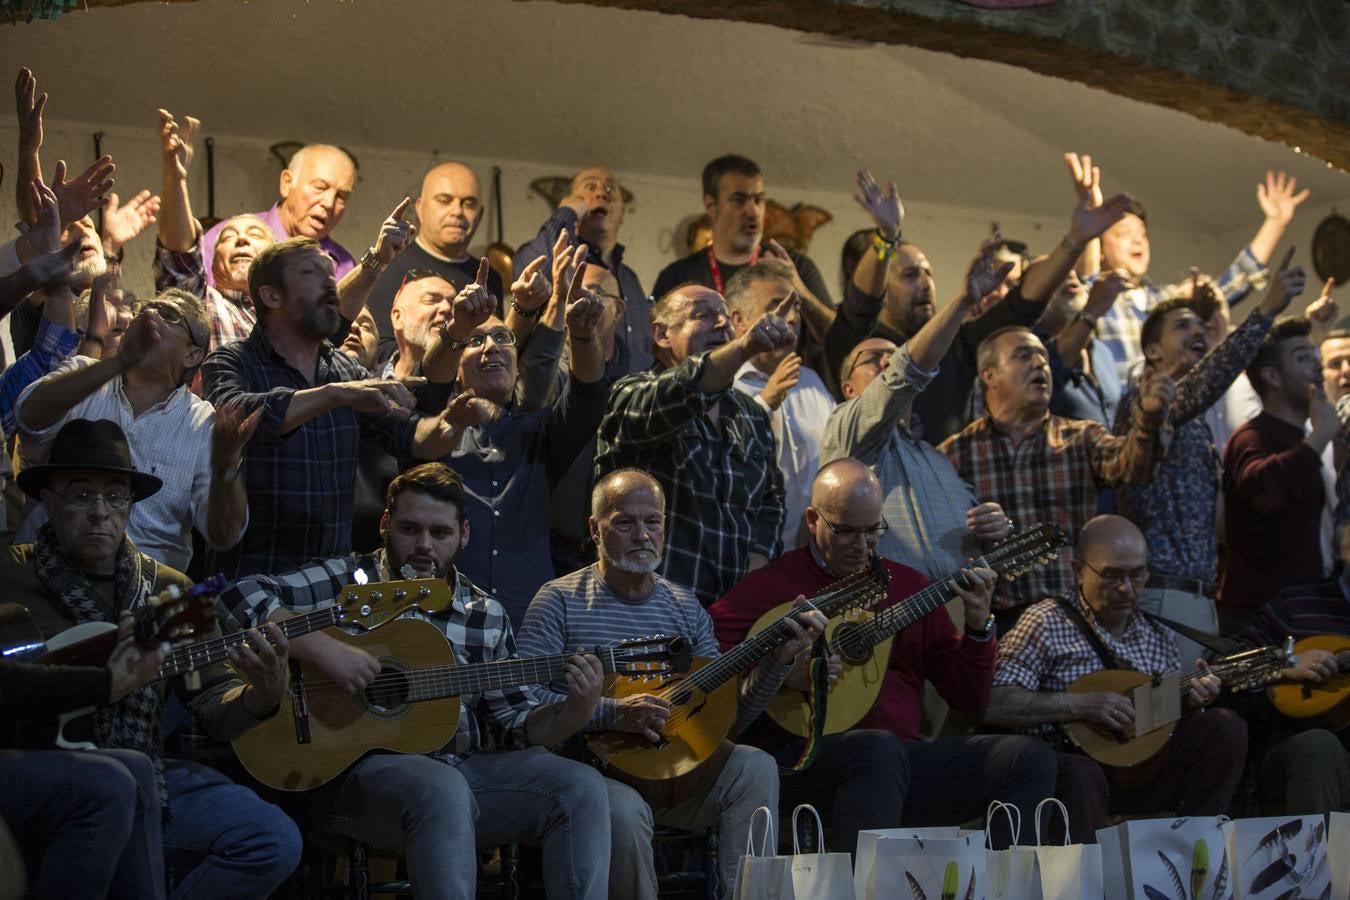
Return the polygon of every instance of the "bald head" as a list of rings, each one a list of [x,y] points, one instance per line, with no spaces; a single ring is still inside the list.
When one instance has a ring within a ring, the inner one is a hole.
[[[853,458],[841,458],[828,463],[819,470],[812,484],[811,501],[805,512],[805,524],[818,553],[830,572],[837,576],[848,576],[864,568],[886,528],[882,514],[883,493],[877,478],[867,466]]]
[[[421,192],[415,204],[419,225],[418,241],[435,253],[454,259],[464,256],[482,218],[484,208],[478,178],[471,169],[459,163],[447,162],[432,168],[424,177]]]
[[[1075,552],[1074,567],[1083,600],[1093,612],[1099,623],[1113,634],[1119,636],[1138,609],[1139,597],[1146,584],[1148,576],[1147,544],[1140,530],[1127,519],[1114,515],[1102,515],[1091,519],[1080,532]]]
[[[839,514],[852,509],[876,509],[879,513],[883,491],[876,476],[866,465],[853,458],[840,458],[822,466],[813,481],[810,502],[813,507],[828,513]]]
[[[279,179],[279,193],[282,199],[278,209],[278,214],[289,237],[307,237],[319,240],[326,238],[341,220],[355,183],[356,167],[350,156],[338,147],[324,144],[306,145],[294,154]]]
[[[624,498],[637,494],[644,493],[656,501],[663,510],[665,502],[664,492],[659,482],[649,474],[641,470],[633,468],[624,468],[609,473],[601,478],[593,488],[591,502],[591,515],[598,520],[604,518],[614,511]]]
[[[1118,515],[1100,515],[1091,519],[1079,533],[1075,551],[1077,557],[1097,566],[1097,560],[1124,553],[1147,556],[1147,544],[1141,531],[1130,520]]]

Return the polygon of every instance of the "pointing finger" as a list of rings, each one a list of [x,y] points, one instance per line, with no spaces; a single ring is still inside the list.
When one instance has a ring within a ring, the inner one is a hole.
[[[489,263],[487,257],[481,257],[477,273],[475,279],[475,283],[481,286],[486,285],[488,281]]]
[[[390,218],[397,220],[402,218],[407,208],[411,202],[411,197],[405,197],[395,208],[391,214]]]
[[[582,284],[588,263],[583,261],[578,264],[575,269],[568,290],[566,297],[569,302],[573,301],[580,297],[582,292]]]

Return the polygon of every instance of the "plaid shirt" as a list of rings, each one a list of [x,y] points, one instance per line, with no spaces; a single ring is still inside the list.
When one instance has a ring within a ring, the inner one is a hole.
[[[1144,321],[1155,306],[1171,292],[1172,286],[1160,288],[1146,278],[1139,287],[1121,293],[1111,308],[1097,321],[1096,336],[1111,350],[1122,383],[1128,383],[1131,368],[1143,356],[1141,344],[1141,329]],[[1247,245],[1217,279],[1217,284],[1230,306],[1238,304],[1254,289],[1264,288],[1269,279],[1267,266],[1257,259]],[[1085,280],[1089,285],[1101,276],[1099,272]]]
[[[887,366],[859,396],[838,405],[826,424],[820,454],[821,465],[842,457],[854,457],[869,466],[878,477],[883,491],[883,513],[889,528],[879,541],[879,555],[922,571],[932,581],[942,580],[978,549],[978,541],[971,536],[965,516],[976,500],[969,485],[963,481],[949,461],[930,444],[914,436],[908,426],[913,399],[927,386],[936,372],[925,372],[915,365],[905,345],[893,353]]]
[[[1062,692],[1079,677],[1104,669],[1100,657],[1079,628],[1053,597],[1028,607],[1008,636],[1000,636],[993,687],[1014,686],[1037,692]],[[1137,613],[1131,617],[1119,639],[1101,627],[1079,592],[1072,589],[1065,593],[1075,604],[1095,633],[1120,661],[1138,671],[1158,675],[1180,670],[1179,653],[1174,639],[1162,626]],[[1051,725],[1042,725],[1033,730],[1039,734],[1054,731]]]
[[[759,553],[770,559],[779,555],[784,514],[784,489],[768,414],[755,400],[730,387],[708,395],[699,389],[707,354],[699,354],[662,373],[650,371],[630,375],[615,383],[597,436],[596,479],[619,468],[634,467],[647,471],[663,485],[667,506],[666,542],[660,572],[673,582],[691,588],[705,606],[715,601],[746,573],[749,553]],[[716,424],[707,416],[707,408],[716,403],[721,414]]]
[[[1136,404],[1130,407],[1131,425],[1125,436],[1112,435],[1104,425],[1093,421],[1065,419],[1047,414],[1040,432],[1027,437],[1019,448],[989,417],[978,420],[944,442],[939,448],[951,461],[962,478],[974,487],[975,496],[998,502],[1014,523],[1053,522],[1074,536],[1096,512],[1098,489],[1145,482],[1151,477],[1166,448],[1165,437]],[[1069,548],[1062,548],[1056,562],[1008,583],[1001,583],[994,597],[994,608],[1004,610],[1025,606],[1046,596],[1066,592],[1074,582]]]
[[[257,328],[246,340],[231,343],[209,355],[202,366],[204,395],[217,408],[225,403],[238,402],[246,415],[261,406],[266,410],[244,452],[242,473],[248,489],[250,521],[242,539],[233,549],[208,555],[207,568],[233,577],[250,572],[274,572],[292,569],[312,559],[333,557],[351,552],[354,487],[359,440],[364,437],[381,441],[391,453],[409,449],[418,415],[402,422],[360,414],[342,405],[315,416],[287,433],[280,432],[292,397],[298,391],[326,384],[372,378],[369,372],[327,343],[322,344],[312,382],[280,356],[266,340],[264,328]]]
[[[256,317],[253,304],[246,292],[223,291],[208,282],[200,246],[196,244],[189,251],[179,252],[168,250],[157,239],[153,267],[156,291],[162,291],[173,286],[196,296],[202,301],[210,330],[209,350],[214,351],[225,344],[247,338],[254,328]]]
[[[278,576],[253,575],[239,580],[217,599],[217,612],[227,632],[258,626],[279,610],[285,609],[303,615],[331,605],[360,568],[372,582],[392,580],[382,551],[316,560],[298,570]],[[513,630],[501,604],[458,572],[453,572],[454,593],[451,604],[442,612],[430,614],[412,608],[400,616],[429,622],[444,634],[459,665],[505,660],[516,655]],[[460,719],[453,738],[433,756],[455,764],[476,750],[521,749],[529,746],[524,725],[529,714],[539,703],[533,688],[526,686],[461,695]]]
[[[1217,543],[1214,525],[1222,471],[1211,430],[1202,413],[1220,401],[1231,384],[1253,358],[1273,320],[1255,309],[1239,328],[1218,345],[1177,382],[1175,397],[1168,410],[1168,423],[1174,430],[1167,452],[1154,477],[1145,484],[1121,487],[1116,494],[1120,512],[1138,525],[1147,539],[1149,564],[1155,571],[1213,582],[1217,576]],[[1137,387],[1131,386],[1122,398],[1120,411],[1137,407]],[[1122,434],[1129,424],[1123,412],[1117,414],[1116,431]]]
[[[39,322],[34,345],[0,373],[0,423],[6,436],[13,436],[17,429],[16,405],[20,395],[34,382],[50,373],[64,361],[75,355],[81,341],[81,334],[54,322],[44,316]],[[4,463],[7,473],[8,463],[7,457]]]

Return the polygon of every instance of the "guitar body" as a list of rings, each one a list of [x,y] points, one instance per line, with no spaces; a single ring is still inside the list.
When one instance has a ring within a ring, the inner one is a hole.
[[[404,698],[377,704],[366,694],[352,695],[334,685],[317,666],[301,662],[277,714],[233,742],[234,749],[247,770],[260,781],[283,791],[301,791],[315,788],[335,778],[369,751],[379,749],[418,754],[437,751],[452,739],[459,726],[460,701],[454,697],[413,702]],[[333,638],[368,652],[381,661],[381,675],[428,667],[454,665],[456,661],[447,639],[433,624],[415,619],[396,619],[373,631],[354,636],[339,630],[329,632]],[[297,707],[307,710],[308,742],[298,741]]]
[[[1340,674],[1319,685],[1310,685],[1294,683],[1275,686],[1271,690],[1271,700],[1277,710],[1286,716],[1294,718],[1311,718],[1329,713],[1345,699],[1350,691],[1350,674]],[[1296,655],[1311,649],[1325,650],[1335,655],[1350,652],[1350,636],[1328,635],[1316,635],[1297,641],[1294,648]]]
[[[841,669],[838,680],[827,696],[824,734],[842,733],[853,727],[866,716],[877,702],[884,682],[894,637],[888,637],[868,650],[862,658],[850,659],[841,654]],[[774,722],[789,733],[802,737],[810,736],[808,696],[801,691],[785,688],[773,696],[765,711]],[[825,640],[830,653],[839,653],[838,638],[872,619],[874,613],[868,610],[858,608],[828,622],[825,631]],[[771,625],[790,610],[790,605],[785,604],[765,613],[750,629],[751,636]]]
[[[711,760],[718,758],[736,718],[739,695],[739,679],[730,679],[708,694],[690,685],[687,697],[677,694],[664,732],[665,746],[656,746],[639,734],[608,732],[587,737],[587,745],[605,767],[607,773],[633,786],[650,799],[655,796],[679,798],[689,783],[685,778],[707,775],[700,769]],[[607,678],[605,696],[621,699],[635,694],[652,693],[687,678],[687,674],[677,678],[621,679]],[[705,658],[695,658],[688,673],[694,672],[711,662]]]
[[[1176,721],[1126,740],[1110,729],[1095,723],[1069,722],[1062,726],[1074,744],[1098,762],[1111,767],[1133,767],[1155,757],[1167,744],[1175,730]],[[1132,689],[1151,683],[1152,679],[1147,673],[1119,670],[1102,670],[1077,678],[1066,690],[1071,693],[1112,692],[1128,696]]]

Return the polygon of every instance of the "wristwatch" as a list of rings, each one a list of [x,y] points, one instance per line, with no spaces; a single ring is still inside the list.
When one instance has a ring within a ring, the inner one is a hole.
[[[1076,322],[1081,321],[1088,325],[1090,329],[1095,329],[1099,317],[1080,310],[1074,317],[1072,321]]]
[[[982,627],[977,628],[967,624],[965,630],[966,634],[971,637],[978,640],[984,640],[989,638],[993,633],[995,626],[995,617],[991,613],[986,619]]]
[[[369,247],[360,260],[360,265],[366,269],[376,273],[384,271],[387,267],[387,264],[381,261],[374,247]]]

